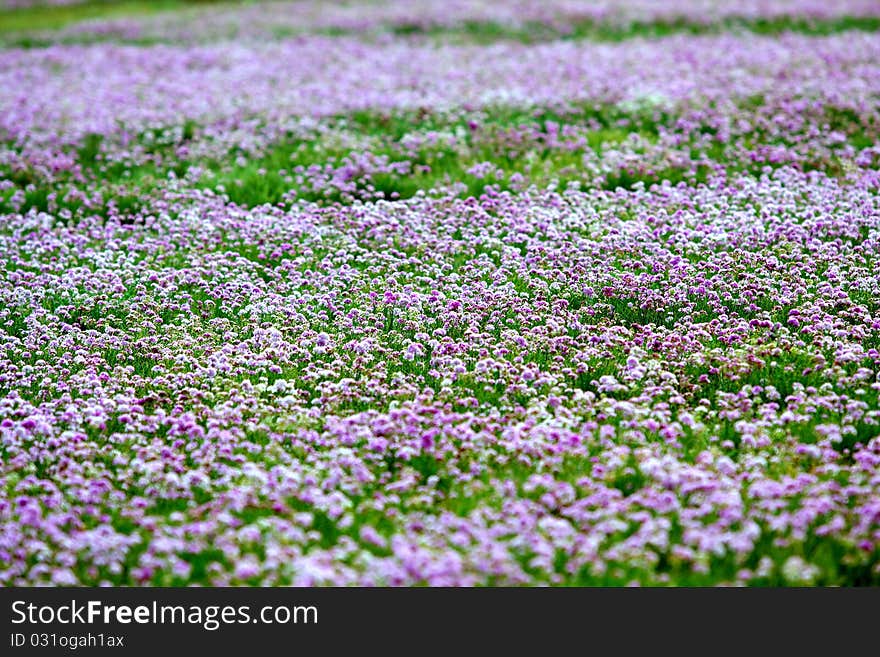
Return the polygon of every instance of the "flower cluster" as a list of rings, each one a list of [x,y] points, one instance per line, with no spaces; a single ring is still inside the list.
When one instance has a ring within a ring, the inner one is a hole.
[[[0,260],[0,584],[261,585],[731,585],[880,584],[880,55],[877,35],[850,32],[829,36],[684,35],[607,44],[580,41],[439,45],[406,39],[316,35],[265,43],[142,46],[102,44],[0,50]],[[506,7],[526,25],[534,12],[575,12],[577,3],[516,3]],[[384,24],[411,4],[390,3],[376,14],[358,4],[339,8]],[[680,3],[606,3],[603,10],[676,12]],[[452,17],[499,11],[495,3],[460,2]],[[782,2],[808,16],[820,3]],[[729,5],[699,3],[711,17]],[[309,12],[310,3],[294,3],[282,12]]]

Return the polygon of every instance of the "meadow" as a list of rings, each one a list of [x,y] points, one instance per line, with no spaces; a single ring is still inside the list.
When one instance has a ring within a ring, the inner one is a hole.
[[[597,3],[457,0],[255,3],[16,0],[0,4],[0,583],[4,585],[667,586],[880,585],[880,7],[868,0],[756,2],[607,0]]]

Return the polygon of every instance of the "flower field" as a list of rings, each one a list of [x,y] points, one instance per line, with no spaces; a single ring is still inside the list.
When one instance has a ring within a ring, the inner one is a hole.
[[[7,585],[501,585],[880,585],[880,6],[876,2],[565,0],[231,3],[17,1],[0,4],[0,583]]]

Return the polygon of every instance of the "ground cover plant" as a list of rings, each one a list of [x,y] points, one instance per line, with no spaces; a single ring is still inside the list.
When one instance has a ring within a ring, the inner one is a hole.
[[[0,9],[0,488],[0,581],[4,584],[229,585],[880,585],[880,12],[873,2],[606,2],[312,3],[284,3],[13,2]]]

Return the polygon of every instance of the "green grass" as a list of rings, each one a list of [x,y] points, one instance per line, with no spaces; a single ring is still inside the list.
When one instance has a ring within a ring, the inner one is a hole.
[[[501,189],[509,189],[508,175],[519,172],[530,182],[542,186],[556,179],[563,187],[573,181],[583,182],[582,163],[583,151],[547,148],[539,141],[528,141],[518,148],[508,144],[507,137],[512,130],[536,129],[538,137],[548,134],[551,125],[599,125],[587,134],[587,146],[597,152],[610,145],[618,144],[635,133],[649,141],[656,139],[660,127],[651,116],[628,113],[615,107],[598,107],[586,104],[568,111],[530,108],[492,107],[472,115],[461,116],[426,113],[408,113],[385,114],[363,111],[332,121],[338,129],[369,137],[371,154],[395,163],[407,163],[411,168],[403,173],[382,173],[365,176],[358,180],[358,191],[365,191],[368,185],[388,198],[409,198],[417,192],[462,183],[461,196],[479,196],[491,185]],[[208,165],[214,175],[204,178],[203,186],[214,188],[221,184],[231,201],[250,207],[264,203],[277,204],[294,188],[289,179],[298,167],[305,169],[330,163],[338,166],[347,163],[355,151],[340,149],[319,137],[281,143],[241,166],[215,162]],[[463,143],[458,149],[442,146],[422,149],[415,153],[404,152],[398,143],[404,136],[435,131],[456,134]],[[296,198],[309,201],[336,202],[351,200],[351,195],[298,188]],[[468,168],[487,161],[504,171],[505,177],[489,176],[482,178],[468,173]],[[629,121],[630,128],[620,127],[620,121]]]
[[[0,35],[16,32],[59,29],[85,20],[112,19],[142,16],[183,9],[189,7],[222,4],[229,5],[241,3],[233,3],[228,0],[89,0],[73,4],[53,6],[47,5],[34,5],[29,7],[0,9]]]
[[[470,43],[487,44],[503,40],[533,43],[557,40],[585,40],[605,42],[620,42],[635,38],[661,38],[681,34],[717,34],[730,31],[774,35],[789,32],[820,36],[855,30],[872,32],[880,29],[880,17],[868,16],[847,16],[825,19],[814,19],[792,16],[782,16],[775,18],[759,18],[733,17],[713,22],[695,22],[682,18],[649,22],[637,21],[622,23],[581,20],[570,22],[562,29],[541,22],[528,22],[520,26],[480,21],[468,21],[452,26],[425,26],[406,24],[391,26],[390,31],[397,36],[423,36]],[[326,34],[346,34],[345,30],[324,30]]]

